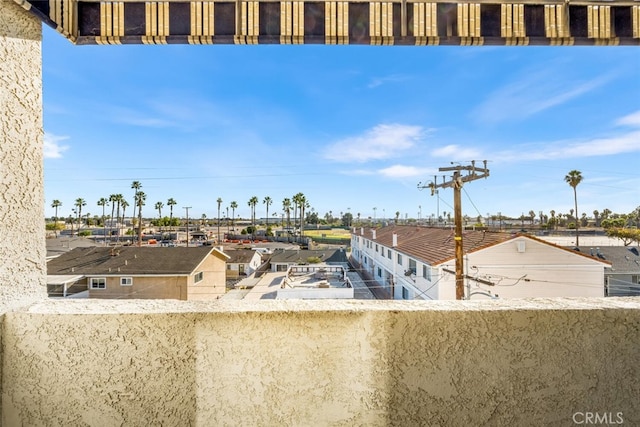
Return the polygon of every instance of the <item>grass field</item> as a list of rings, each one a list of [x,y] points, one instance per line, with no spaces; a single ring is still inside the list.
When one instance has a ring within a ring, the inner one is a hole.
[[[350,239],[350,234],[349,230],[341,229],[331,229],[329,230],[305,230],[303,234],[307,237],[310,237],[315,240],[342,242]]]

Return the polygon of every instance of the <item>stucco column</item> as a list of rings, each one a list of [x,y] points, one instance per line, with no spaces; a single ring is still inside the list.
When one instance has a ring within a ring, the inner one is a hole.
[[[14,2],[2,0],[0,4],[0,248],[0,309],[15,304],[22,300],[30,300],[46,296],[46,282],[44,212],[42,90],[41,22],[29,12]]]

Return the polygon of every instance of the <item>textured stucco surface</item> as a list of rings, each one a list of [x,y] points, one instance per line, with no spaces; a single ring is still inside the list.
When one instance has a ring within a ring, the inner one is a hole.
[[[46,297],[44,228],[43,219],[44,212],[42,102],[41,22],[30,13],[11,1],[2,0],[0,4],[0,247],[0,311],[8,300],[14,305],[19,298],[28,300],[34,297]]]
[[[189,302],[159,301],[46,301],[3,315],[3,425],[335,425],[573,425],[571,418],[576,411],[623,413],[625,425],[640,425],[640,298],[466,302],[334,301]]]

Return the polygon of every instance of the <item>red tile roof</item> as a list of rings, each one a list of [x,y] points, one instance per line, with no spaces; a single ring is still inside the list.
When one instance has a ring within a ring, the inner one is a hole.
[[[363,237],[373,241],[373,230],[377,231],[375,242],[388,247],[392,247],[393,239],[393,234],[397,234],[397,245],[395,249],[400,252],[433,265],[437,265],[455,258],[455,231],[451,229],[416,226],[394,225],[380,228],[365,228]],[[529,235],[484,231],[464,230],[463,235],[463,252],[468,253],[473,252],[522,236],[553,247],[608,264],[610,263],[584,253],[578,252]],[[356,235],[360,235],[360,228],[356,228]]]
[[[375,242],[388,247],[392,247],[393,239],[393,234],[397,234],[397,243],[396,250],[427,262],[432,265],[436,265],[448,260],[455,258],[455,233],[452,229],[411,226],[394,225],[376,229],[376,237]],[[483,231],[472,231],[468,230],[463,232],[463,247],[465,252],[472,252],[513,238],[511,234]],[[372,241],[372,228],[364,228],[364,237]],[[360,236],[360,229],[356,228],[356,234]]]

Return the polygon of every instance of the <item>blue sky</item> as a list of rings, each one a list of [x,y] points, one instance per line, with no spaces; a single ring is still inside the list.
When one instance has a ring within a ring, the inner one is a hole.
[[[269,212],[281,212],[282,200],[301,191],[320,216],[331,210],[336,217],[342,211],[365,217],[393,216],[424,217],[437,212],[437,198],[416,187],[443,175],[437,168],[487,159],[491,177],[464,185],[463,212],[473,217],[490,213],[518,217],[529,210],[566,213],[573,207],[573,191],[563,178],[569,170],[581,170],[584,179],[578,188],[579,211],[591,214],[594,209],[628,213],[640,205],[640,54],[637,47],[439,47],[223,45],[209,46],[75,46],[49,28],[44,26],[43,54],[46,215],[52,216],[51,200],[60,199],[59,216],[69,216],[76,197],[88,201],[83,211],[101,215],[97,200],[118,192],[133,201],[132,180],[140,181],[147,196],[144,216],[155,216],[154,203],[173,197],[178,202],[173,215],[184,215],[184,206],[190,206],[190,217],[217,217],[217,197],[223,198],[222,211],[233,201],[238,202],[237,216],[249,217],[248,199],[258,196],[257,217],[265,216],[264,196],[274,199]],[[452,189],[440,190],[439,212],[452,211]]]

